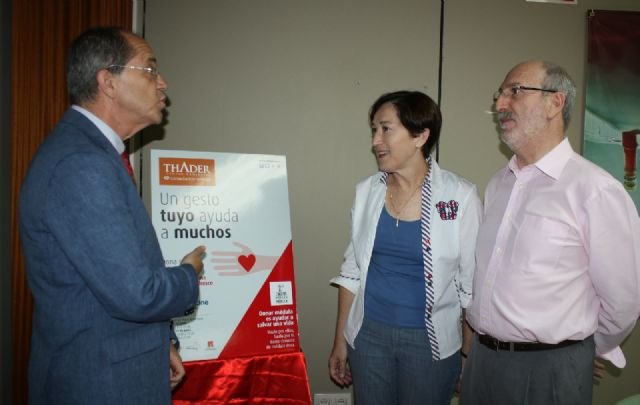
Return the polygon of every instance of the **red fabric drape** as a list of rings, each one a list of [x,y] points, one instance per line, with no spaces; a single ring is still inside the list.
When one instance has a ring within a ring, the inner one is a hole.
[[[311,405],[311,399],[306,368],[306,363],[302,352],[229,359],[186,362],[185,367],[187,374],[184,380],[174,393],[173,398],[173,405],[186,405],[197,404],[220,405],[224,404],[241,405],[267,404],[276,405]]]

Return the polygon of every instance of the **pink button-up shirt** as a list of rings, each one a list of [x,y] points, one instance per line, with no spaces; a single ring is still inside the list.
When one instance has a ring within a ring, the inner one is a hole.
[[[519,169],[513,157],[507,167],[492,177],[485,194],[485,215],[478,234],[476,257],[477,261],[472,302],[467,311],[467,319],[477,332],[490,335],[504,341],[556,343],[567,339],[580,340],[595,334],[597,354],[610,360],[620,367],[624,365],[624,359],[617,345],[631,332],[640,313],[640,220],[633,202],[620,183],[603,170],[574,152],[566,138],[536,163]]]

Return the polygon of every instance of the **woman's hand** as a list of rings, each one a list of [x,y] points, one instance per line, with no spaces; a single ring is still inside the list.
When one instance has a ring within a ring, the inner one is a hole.
[[[329,373],[332,380],[338,385],[343,388],[351,385],[352,381],[351,373],[347,361],[347,342],[342,338],[340,342],[335,342],[329,360]]]

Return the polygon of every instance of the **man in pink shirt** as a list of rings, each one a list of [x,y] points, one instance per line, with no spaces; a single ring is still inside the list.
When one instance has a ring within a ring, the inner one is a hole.
[[[467,311],[467,319],[476,334],[465,368],[461,396],[462,404],[590,404],[592,400],[592,368],[595,355],[608,360],[619,367],[624,367],[624,357],[618,346],[631,332],[640,313],[640,219],[631,198],[619,182],[603,170],[574,152],[565,135],[576,93],[575,85],[564,69],[548,62],[530,61],[515,66],[507,75],[494,97],[502,141],[515,153],[507,165],[492,178],[486,189],[484,218],[478,234],[473,299]]]

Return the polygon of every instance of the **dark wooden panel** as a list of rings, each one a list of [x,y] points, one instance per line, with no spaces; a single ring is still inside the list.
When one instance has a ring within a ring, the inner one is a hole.
[[[27,404],[27,371],[31,330],[32,298],[26,281],[24,264],[19,238],[17,216],[17,201],[20,187],[30,161],[37,148],[68,106],[64,74],[64,64],[69,45],[75,37],[87,28],[100,25],[114,25],[130,29],[132,25],[133,0],[13,0],[12,5],[12,51],[11,143],[12,147],[11,162],[11,187],[12,193],[11,224],[12,324],[13,404]]]

